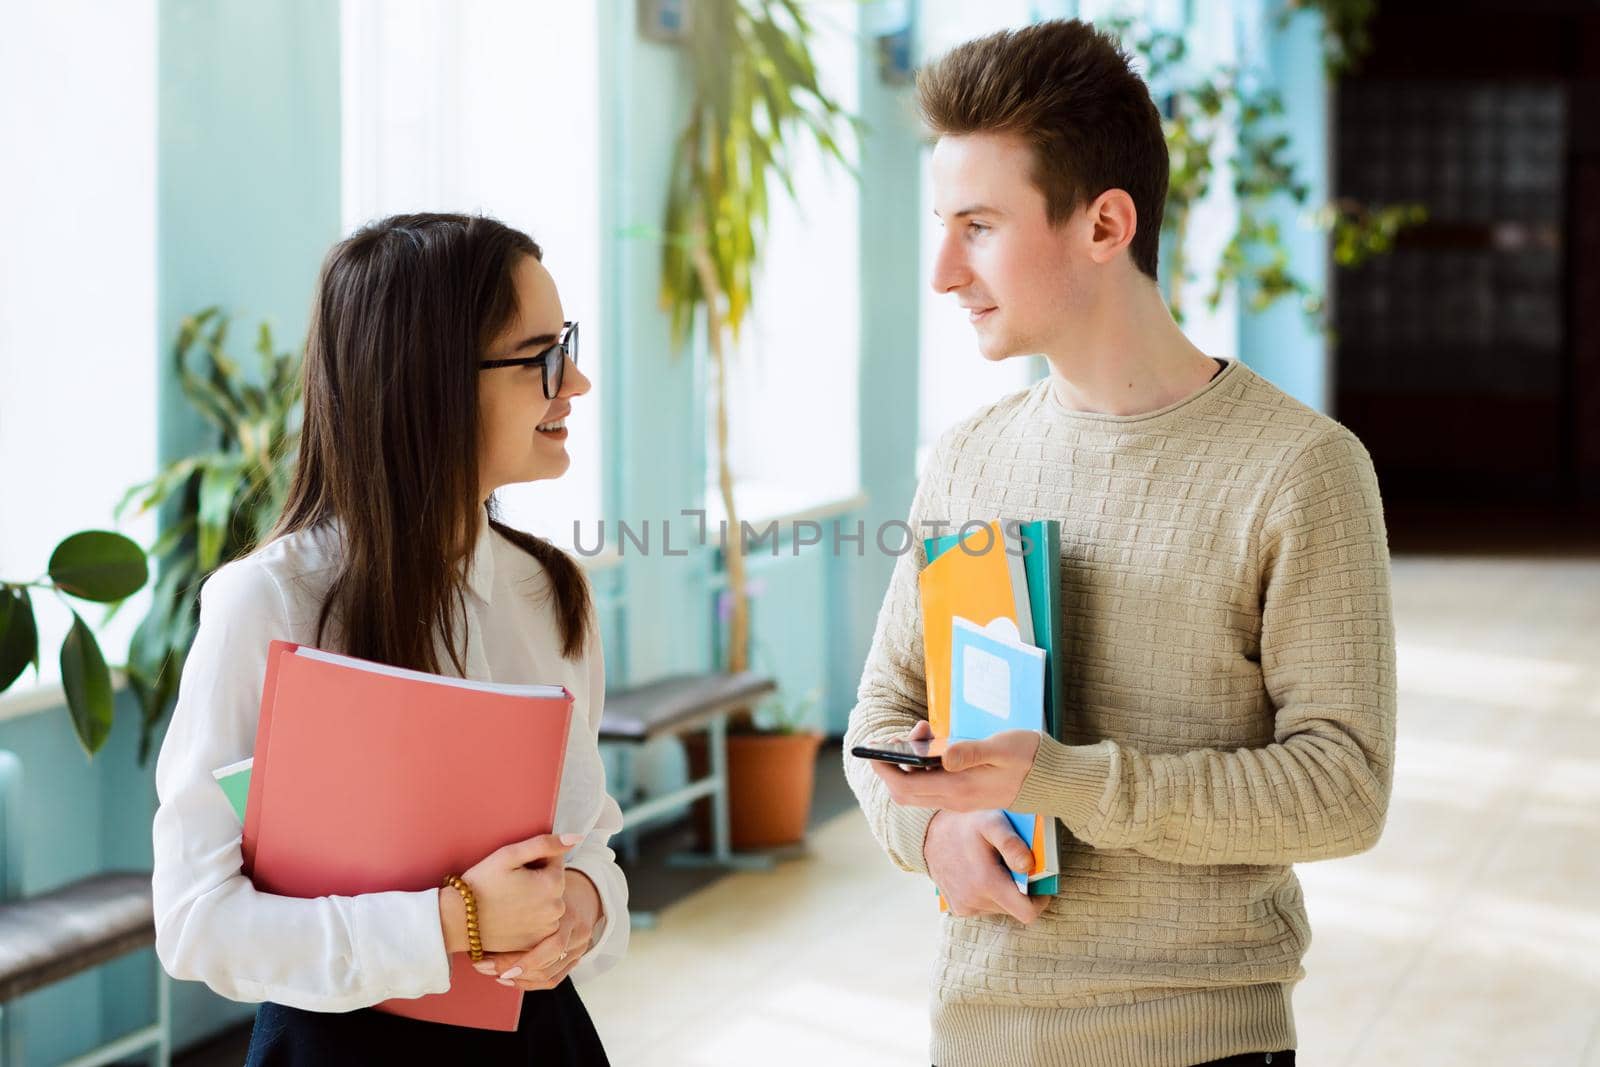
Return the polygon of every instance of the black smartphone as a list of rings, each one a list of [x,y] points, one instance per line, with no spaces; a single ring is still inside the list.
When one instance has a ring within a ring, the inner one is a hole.
[[[851,753],[855,757],[924,768],[939,768],[942,764],[942,755],[948,742],[944,738],[918,740],[891,739],[867,745],[859,745],[852,748]]]

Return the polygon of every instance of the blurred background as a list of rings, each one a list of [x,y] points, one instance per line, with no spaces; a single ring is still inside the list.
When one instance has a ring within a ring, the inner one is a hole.
[[[1163,288],[1186,330],[1209,353],[1241,361],[1358,433],[1379,469],[1393,547],[1402,698],[1394,801],[1384,841],[1363,857],[1300,868],[1316,938],[1295,998],[1304,1064],[1600,1062],[1600,204],[1600,12],[1589,0],[989,0],[583,0],[282,0],[5,0],[0,21],[0,716],[0,898],[18,903],[112,870],[149,870],[154,755],[192,626],[195,585],[270,522],[299,419],[292,383],[319,261],[332,243],[365,221],[410,209],[487,212],[542,243],[596,390],[573,413],[567,477],[502,493],[507,520],[580,552],[597,594],[613,694],[682,674],[710,680],[745,667],[777,685],[734,742],[797,742],[796,820],[778,843],[735,825],[742,861],[685,866],[679,853],[708,848],[674,795],[700,774],[672,724],[605,745],[612,791],[639,811],[622,846],[643,926],[627,962],[582,991],[617,1064],[924,1063],[935,913],[920,880],[897,874],[870,839],[839,772],[839,745],[893,558],[873,544],[881,524],[904,518],[924,451],[951,422],[1046,373],[1039,358],[982,363],[959,311],[926,285],[937,231],[910,89],[915,66],[966,38],[1051,17],[1083,17],[1119,31],[1165,114],[1174,170],[1163,244]],[[157,1024],[179,1064],[239,1063],[253,1009],[156,976],[154,953],[137,949],[54,982],[0,989],[0,1060],[60,1064],[111,1042],[114,1062],[118,1035]],[[688,122],[738,70],[755,70],[775,95],[753,128],[772,164],[728,219],[681,147]],[[715,287],[694,272],[696,222],[748,229],[753,255],[712,263]],[[741,556],[695,539],[734,504],[737,519],[777,533]],[[769,772],[732,767],[737,791],[771,792]]]

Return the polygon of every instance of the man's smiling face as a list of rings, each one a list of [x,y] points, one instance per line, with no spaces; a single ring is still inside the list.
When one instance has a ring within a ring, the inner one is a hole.
[[[934,209],[944,227],[931,278],[935,292],[953,295],[968,312],[985,359],[994,360],[1048,351],[1053,339],[1064,336],[1084,306],[1089,235],[1087,214],[1081,207],[1056,226],[1049,222],[1045,195],[1033,182],[1033,149],[1018,136],[1000,133],[977,133],[940,138],[931,163]]]

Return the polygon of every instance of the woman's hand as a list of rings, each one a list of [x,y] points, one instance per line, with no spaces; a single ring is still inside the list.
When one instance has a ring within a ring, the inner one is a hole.
[[[582,840],[581,834],[556,835],[542,835],[499,848],[460,876],[472,891],[476,902],[481,943],[486,952],[520,952],[544,942],[560,929],[567,907],[564,853]],[[447,887],[440,890],[440,910],[447,952],[468,952],[464,901],[454,889]]]
[[[566,906],[557,929],[525,953],[499,953],[488,955],[473,966],[483,974],[497,977],[498,982],[525,990],[551,989],[563,982],[592,945],[594,932],[604,913],[597,889],[586,875],[566,869],[564,895]]]

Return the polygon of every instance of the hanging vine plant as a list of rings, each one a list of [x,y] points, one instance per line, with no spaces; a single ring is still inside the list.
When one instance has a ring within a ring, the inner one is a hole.
[[[1280,95],[1247,71],[1229,65],[1198,73],[1192,69],[1183,37],[1169,31],[1148,28],[1136,35],[1130,20],[1113,20],[1109,27],[1147,63],[1146,78],[1165,103],[1163,121],[1171,163],[1163,230],[1170,235],[1168,299],[1175,318],[1183,322],[1194,282],[1209,281],[1203,299],[1214,311],[1231,285],[1236,287],[1246,308],[1259,313],[1284,298],[1294,299],[1317,328],[1326,328],[1323,293],[1293,271],[1285,236],[1272,208],[1277,197],[1288,196],[1303,212],[1307,224],[1330,232],[1334,262],[1348,268],[1390,251],[1400,230],[1425,220],[1425,210],[1418,204],[1365,204],[1343,198],[1312,206],[1309,189],[1293,161],[1291,136],[1283,129],[1284,106]],[[1218,171],[1217,142],[1220,130],[1230,127],[1236,131],[1235,149],[1228,160],[1237,206],[1237,222],[1207,278],[1196,275],[1187,245],[1193,210],[1210,192]],[[1285,17],[1306,6],[1333,9],[1339,21],[1327,23],[1325,51],[1332,70],[1337,56],[1343,64],[1366,47],[1366,17],[1356,18],[1364,4],[1329,2],[1325,4],[1290,4]]]
[[[1322,15],[1325,65],[1331,75],[1336,76],[1353,71],[1371,48],[1369,27],[1377,9],[1377,0],[1287,0],[1277,19],[1280,29],[1301,11],[1313,11]]]

